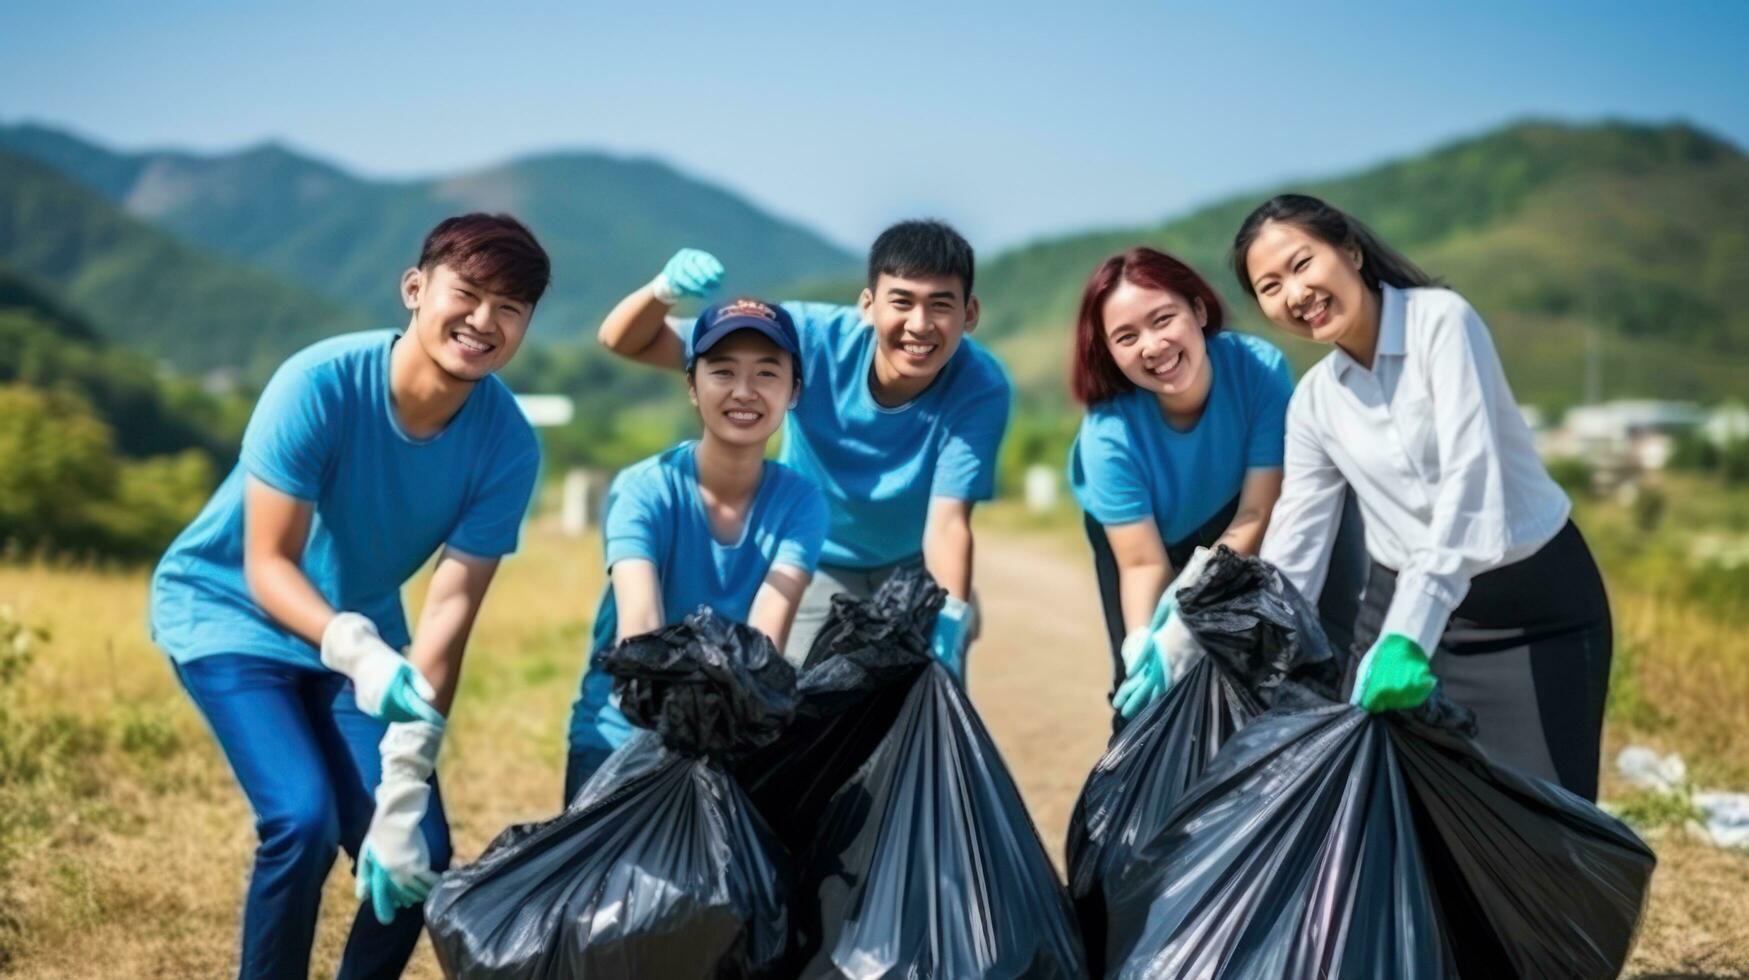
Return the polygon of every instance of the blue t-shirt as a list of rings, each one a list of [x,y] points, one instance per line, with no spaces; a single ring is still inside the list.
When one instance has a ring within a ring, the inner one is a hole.
[[[798,404],[787,417],[780,459],[820,486],[830,509],[830,526],[820,562],[855,568],[875,568],[920,556],[929,501],[933,496],[980,502],[994,496],[998,453],[1009,419],[1013,386],[996,358],[967,336],[931,385],[909,403],[889,408],[877,404],[869,389],[876,334],[857,308],[817,303],[785,303],[797,326],[802,349],[804,383]]]
[[[773,564],[786,564],[813,573],[819,558],[827,523],[826,504],[815,485],[788,467],[768,461],[737,541],[725,545],[714,537],[699,489],[694,442],[688,441],[621,471],[610,488],[603,516],[604,555],[607,568],[624,559],[646,559],[655,564],[660,582],[665,625],[677,624],[702,604],[729,618],[745,622],[759,587]],[[602,595],[592,634],[592,651],[613,645],[617,634],[617,614],[611,582]]]
[[[1155,394],[1138,387],[1089,407],[1068,455],[1068,480],[1083,510],[1103,526],[1125,525],[1153,517],[1167,545],[1184,541],[1239,494],[1247,470],[1280,468],[1283,462],[1286,409],[1294,382],[1281,350],[1258,337],[1223,331],[1208,342],[1208,355],[1213,374],[1211,390],[1201,417],[1188,432],[1170,428]]]
[[[437,435],[417,441],[400,430],[389,391],[390,354],[397,332],[379,331],[338,336],[316,343],[285,361],[265,387],[245,431],[239,462],[192,524],[172,543],[152,578],[150,620],[154,641],[179,663],[221,653],[248,654],[320,669],[318,649],[276,623],[252,598],[243,575],[245,476],[315,506],[301,566],[313,585],[334,609],[359,612],[372,620],[386,643],[398,649],[410,641],[399,589],[442,544],[481,558],[497,558],[514,551],[539,470],[539,443],[508,388],[494,376],[477,384],[453,419]]]

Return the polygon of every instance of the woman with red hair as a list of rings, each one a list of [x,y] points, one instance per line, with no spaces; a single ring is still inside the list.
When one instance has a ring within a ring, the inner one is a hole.
[[[1083,509],[1111,641],[1115,675],[1112,701],[1118,726],[1167,689],[1195,646],[1173,612],[1174,594],[1196,576],[1202,550],[1218,543],[1255,555],[1281,488],[1285,416],[1293,381],[1282,351],[1260,338],[1223,331],[1224,308],[1210,285],[1185,263],[1152,248],[1135,247],[1100,264],[1085,285],[1076,331],[1072,392],[1088,409],[1069,455],[1069,484]]]

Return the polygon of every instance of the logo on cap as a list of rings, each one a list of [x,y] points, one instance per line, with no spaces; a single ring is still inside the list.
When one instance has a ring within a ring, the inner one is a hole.
[[[778,320],[776,312],[768,305],[757,300],[744,298],[720,305],[712,322],[720,322],[728,318],[738,316],[750,316],[775,322]]]

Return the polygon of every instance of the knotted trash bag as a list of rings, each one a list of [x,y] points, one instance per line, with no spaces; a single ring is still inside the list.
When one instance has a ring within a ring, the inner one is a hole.
[[[1302,640],[1280,647],[1295,656],[1268,697],[1271,709],[1234,734],[1173,811],[1168,823],[1108,885],[1108,976],[1126,978],[1249,977],[1614,977],[1622,970],[1644,906],[1655,855],[1623,824],[1558,786],[1492,763],[1473,740],[1474,716],[1438,693],[1417,710],[1370,715],[1339,700],[1311,607],[1257,559],[1242,560],[1257,567],[1258,596],[1244,597],[1210,580],[1182,596],[1182,615],[1211,655],[1242,677],[1276,655],[1264,638],[1298,633]]]
[[[426,902],[427,927],[446,976],[476,978],[731,978],[781,976],[790,930],[787,909],[789,870],[783,850],[729,772],[732,762],[778,737],[795,708],[794,671],[761,633],[702,608],[680,624],[628,640],[601,655],[627,718],[644,729],[611,757],[558,818],[509,830],[492,843],[477,863],[447,873]]]
[[[1210,761],[1236,731],[1263,712],[1291,664],[1335,658],[1327,648],[1301,651],[1300,643],[1324,644],[1324,635],[1276,628],[1276,622],[1294,622],[1287,610],[1259,611],[1257,605],[1283,602],[1284,588],[1270,579],[1279,574],[1265,562],[1247,561],[1223,545],[1205,567],[1199,596],[1206,612],[1197,620],[1204,632],[1194,634],[1203,646],[1225,646],[1228,657],[1198,656],[1165,694],[1148,705],[1115,737],[1088,777],[1071,816],[1066,846],[1068,881],[1092,972],[1098,976],[1105,968],[1106,884],[1133,860],[1137,849],[1162,830],[1179,798],[1202,776]],[[1242,665],[1248,673],[1240,675],[1228,663]]]
[[[775,832],[796,853],[812,843],[825,805],[863,764],[891,728],[912,683],[933,662],[928,647],[934,620],[947,594],[921,571],[891,576],[872,598],[860,599],[841,593],[832,597],[832,610],[810,649],[797,682],[799,701],[794,720],[781,738],[737,764],[736,775]]]
[[[993,978],[1072,978],[1086,975],[1070,905],[1009,773],[957,680],[928,653],[928,638],[944,593],[920,570],[892,578],[872,601],[839,600],[801,680],[804,717],[860,716],[867,725],[878,712],[885,724],[871,732],[848,732],[850,738],[873,738],[863,758],[820,808],[801,858],[795,909],[800,924],[795,975],[807,978]]]

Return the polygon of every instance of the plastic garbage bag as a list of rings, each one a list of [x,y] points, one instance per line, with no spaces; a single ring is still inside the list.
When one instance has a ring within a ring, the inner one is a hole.
[[[817,809],[801,864],[795,911],[800,925],[794,975],[810,978],[1042,978],[1073,978],[1085,975],[1070,905],[1010,775],[958,682],[929,656],[927,640],[944,593],[920,570],[895,576],[869,602],[841,598],[808,659],[800,684],[803,718],[829,725],[836,716],[872,720],[877,709],[885,723],[871,732],[845,727],[840,734],[869,743],[835,791]],[[810,773],[768,777],[764,785],[808,783]],[[812,768],[821,756],[807,756],[792,764]]]
[[[736,776],[782,841],[799,853],[812,841],[825,805],[862,765],[887,733],[903,704],[910,685],[932,662],[928,643],[935,615],[947,596],[926,573],[893,575],[869,600],[840,594],[833,597],[833,608],[809,652],[797,683],[799,702],[793,722],[778,741],[748,756],[735,768]]]
[[[1091,970],[1098,975],[1105,969],[1106,882],[1132,861],[1138,848],[1163,830],[1174,807],[1234,732],[1262,713],[1292,664],[1310,674],[1312,663],[1335,655],[1324,647],[1324,635],[1277,628],[1298,621],[1283,604],[1291,601],[1276,569],[1264,562],[1248,561],[1222,545],[1206,566],[1194,609],[1184,619],[1200,643],[1222,648],[1225,657],[1200,655],[1170,689],[1117,734],[1088,777],[1071,817],[1066,848],[1069,890],[1076,909]],[[1225,664],[1239,663],[1252,673],[1242,677]],[[1340,669],[1332,666],[1325,676],[1334,679]]]
[[[1271,696],[1272,709],[1236,733],[1178,804],[1165,827],[1108,886],[1112,977],[1613,977],[1622,970],[1644,907],[1655,855],[1623,824],[1554,784],[1491,763],[1473,740],[1473,716],[1438,693],[1416,711],[1370,715],[1337,700],[1319,644],[1302,639],[1284,675]],[[1274,655],[1237,640],[1240,635],[1313,635],[1319,629],[1309,606],[1279,576],[1256,575],[1264,594],[1241,604],[1241,596],[1189,590],[1182,604],[1187,623],[1210,652],[1243,677]],[[1236,642],[1217,642],[1229,625]]]
[[[608,759],[559,818],[505,831],[475,863],[447,873],[426,902],[426,923],[445,975],[474,978],[731,978],[777,976],[788,947],[788,864],[781,847],[727,769],[730,762],[775,740],[795,708],[794,672],[762,634],[701,608],[684,623],[628,640],[602,655],[628,719],[646,728]]]

